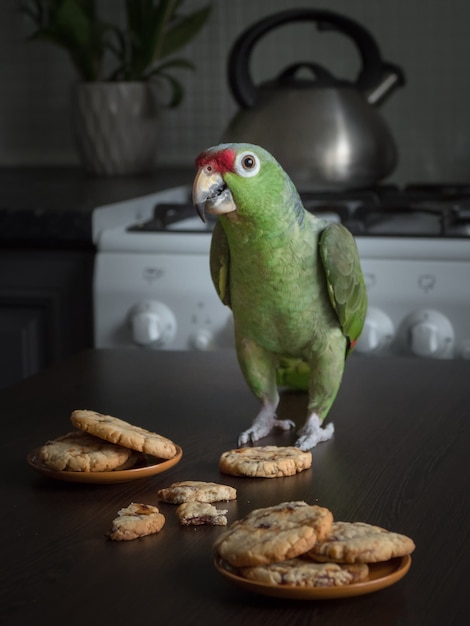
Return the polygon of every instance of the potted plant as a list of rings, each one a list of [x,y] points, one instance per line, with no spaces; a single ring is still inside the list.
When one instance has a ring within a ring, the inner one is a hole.
[[[31,19],[36,28],[29,39],[47,41],[66,50],[80,80],[74,85],[72,100],[72,120],[78,149],[84,168],[96,174],[107,175],[140,173],[151,170],[154,164],[158,139],[158,121],[162,107],[177,107],[185,96],[181,80],[172,71],[180,69],[196,69],[189,60],[173,56],[196,36],[208,19],[211,9],[210,5],[189,13],[182,13],[183,0],[123,0],[123,26],[105,21],[99,17],[95,0],[21,0],[21,11]],[[166,83],[166,102],[161,95],[161,87]]]

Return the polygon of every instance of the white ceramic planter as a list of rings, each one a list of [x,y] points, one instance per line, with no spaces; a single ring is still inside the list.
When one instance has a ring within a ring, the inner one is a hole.
[[[74,86],[72,97],[72,122],[79,155],[83,166],[90,173],[108,176],[138,174],[151,171],[155,164],[158,130],[159,107],[155,95],[156,86],[143,82],[104,83],[79,83]]]

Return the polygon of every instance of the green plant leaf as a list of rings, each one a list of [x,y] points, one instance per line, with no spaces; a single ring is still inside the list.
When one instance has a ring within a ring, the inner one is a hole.
[[[180,58],[174,58],[161,63],[149,73],[149,77],[153,74],[157,74],[166,70],[169,68],[180,68],[194,70],[196,69],[194,64],[186,59]]]
[[[127,35],[130,43],[126,71],[127,75],[134,80],[139,80],[152,63],[154,59],[160,57],[160,50],[167,26],[180,2],[179,0],[160,0],[155,3],[153,0],[126,0]]]
[[[166,33],[161,48],[159,55],[162,58],[174,53],[183,47],[192,40],[205,24],[211,12],[212,8],[209,4],[207,6],[187,16],[178,18]]]
[[[34,2],[35,9],[27,9],[24,4],[25,12],[36,21],[37,29],[32,35],[32,39],[43,39],[63,48],[69,55],[78,73],[83,80],[98,80],[103,53],[100,31],[102,24],[95,19],[94,0],[53,0],[48,3],[47,11],[39,2]],[[35,18],[31,12],[35,10]]]
[[[68,53],[81,79],[87,81],[109,80],[114,81],[129,81],[154,80],[160,75],[170,86],[172,94],[169,106],[176,106],[181,102],[183,90],[179,80],[170,75],[177,68],[195,69],[191,61],[171,58],[173,54],[187,44],[200,30],[210,15],[211,4],[185,15],[182,10],[185,0],[124,0],[126,19],[126,28],[102,21],[97,14],[95,0],[21,0],[20,10],[35,24],[36,29],[30,38],[46,40],[63,49]],[[102,67],[105,54],[116,62],[106,79],[102,75]],[[167,57],[171,57],[168,62],[161,63]]]

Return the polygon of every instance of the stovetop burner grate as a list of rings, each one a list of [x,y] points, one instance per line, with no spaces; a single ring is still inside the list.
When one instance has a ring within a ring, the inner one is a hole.
[[[382,185],[374,188],[359,190],[344,190],[310,191],[300,193],[306,210],[331,220],[340,221],[356,236],[380,236],[462,238],[470,237],[470,185],[463,184],[445,185],[428,185],[412,184],[402,189],[394,185]],[[196,216],[189,196],[186,202],[170,202],[158,203],[154,208],[153,217],[148,221],[130,226],[127,230],[134,233],[176,232],[210,232],[213,228],[216,218],[208,215],[205,225]]]

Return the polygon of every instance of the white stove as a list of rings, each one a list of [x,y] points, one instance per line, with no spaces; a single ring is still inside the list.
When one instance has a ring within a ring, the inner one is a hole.
[[[369,310],[363,333],[354,353],[361,355],[405,355],[417,357],[470,359],[470,223],[469,219],[470,189],[459,187],[440,188],[413,186],[403,190],[385,186],[374,190],[343,192],[306,193],[303,198],[306,207],[328,219],[343,221],[356,237],[369,297]],[[154,349],[188,350],[233,349],[233,328],[230,310],[219,301],[210,277],[209,258],[211,223],[204,225],[192,210],[189,186],[183,186],[134,199],[97,208],[93,214],[93,237],[97,249],[94,282],[95,347],[144,347]]]

